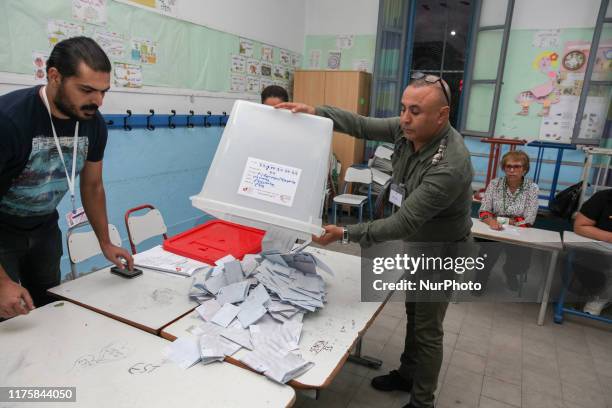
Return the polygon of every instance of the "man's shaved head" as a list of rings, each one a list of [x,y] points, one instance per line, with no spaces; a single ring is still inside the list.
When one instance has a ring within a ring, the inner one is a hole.
[[[417,88],[424,87],[432,87],[437,88],[437,94],[439,98],[440,107],[446,106],[450,106],[451,96],[450,89],[448,85],[445,81],[441,79],[436,82],[427,81],[425,76],[424,78],[415,79],[411,80],[408,86]],[[448,102],[445,96],[442,87],[443,86],[448,96]],[[438,78],[432,75],[428,75],[427,77],[432,78]]]

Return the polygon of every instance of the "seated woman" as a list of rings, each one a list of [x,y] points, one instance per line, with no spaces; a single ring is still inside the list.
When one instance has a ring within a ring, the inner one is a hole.
[[[501,167],[506,176],[491,181],[485,191],[479,212],[480,219],[492,229],[501,230],[506,220],[511,225],[524,228],[532,226],[535,221],[538,209],[538,199],[539,189],[537,185],[526,177],[529,170],[529,157],[524,151],[511,151],[502,156]],[[512,260],[506,259],[504,270],[509,288],[515,291],[518,287],[517,275],[529,267],[529,257],[513,257]],[[499,256],[501,251],[495,251],[492,245],[487,252],[481,249],[481,256],[486,253],[488,266],[477,274],[477,278],[482,284],[483,288],[485,287],[492,267]]]

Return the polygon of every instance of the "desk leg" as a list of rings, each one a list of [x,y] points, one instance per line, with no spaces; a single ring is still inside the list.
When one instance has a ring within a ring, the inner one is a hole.
[[[543,325],[550,293],[552,282],[556,268],[558,257],[559,252],[560,251],[556,250],[552,252],[550,263],[547,274],[544,290],[543,292],[542,301],[537,322],[538,325]]]
[[[349,355],[348,360],[354,363],[372,368],[378,368],[382,365],[382,361],[378,359],[371,357],[366,356],[362,356],[361,351],[363,338],[359,338],[357,341],[354,354]]]

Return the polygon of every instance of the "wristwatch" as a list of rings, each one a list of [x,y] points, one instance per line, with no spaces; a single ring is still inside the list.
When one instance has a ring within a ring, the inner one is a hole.
[[[342,237],[341,242],[343,244],[348,244],[349,242],[349,238],[348,229],[345,227],[343,227]]]

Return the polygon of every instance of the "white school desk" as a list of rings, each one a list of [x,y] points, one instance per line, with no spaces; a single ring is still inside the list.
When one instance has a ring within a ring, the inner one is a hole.
[[[27,315],[0,322],[0,385],[15,387],[42,386],[76,386],[76,402],[52,403],[0,403],[0,407],[23,407],[27,406],[56,407],[146,408],[189,407],[284,407],[293,405],[295,394],[291,387],[280,385],[260,376],[226,363],[207,365],[198,364],[186,370],[163,358],[163,350],[170,342],[71,303],[60,301],[34,310]]]
[[[597,248],[603,251],[607,251],[607,245],[610,245],[597,240],[586,237],[579,235],[574,232],[570,231],[563,231],[563,244],[574,244],[591,243],[595,244],[598,243],[602,243],[602,245],[594,246],[589,246],[589,248]]]
[[[289,383],[295,388],[308,389],[320,389],[328,386],[341,369],[355,343],[365,332],[383,306],[382,302],[361,302],[361,261],[359,257],[317,248],[308,248],[306,251],[316,254],[334,271],[335,277],[319,271],[325,280],[328,293],[326,306],[314,313],[307,313],[303,321],[304,325],[299,345],[302,358],[315,363],[314,367]],[[203,323],[195,311],[165,328],[161,331],[161,336],[171,340],[189,334],[192,329]],[[244,351],[242,350],[227,361],[240,364],[237,360]]]
[[[562,250],[562,243],[560,233],[553,231],[544,230],[535,228],[517,228],[507,227],[519,233],[514,234],[507,231],[498,231],[491,229],[488,225],[476,218],[472,218],[473,225],[471,231],[473,236],[490,240],[543,249],[551,251],[551,257],[542,294],[542,299],[540,309],[537,320],[537,325],[543,325],[546,310],[549,299],[552,282],[557,264],[559,252]]]
[[[177,277],[143,269],[143,275],[131,279],[127,279],[110,273],[110,268],[105,268],[50,289],[50,293],[121,321],[158,335],[161,328],[193,310],[198,304],[194,301],[190,300],[188,294],[192,283],[190,278]]]

